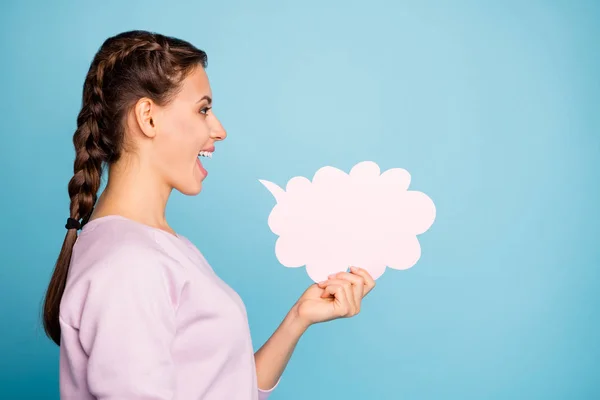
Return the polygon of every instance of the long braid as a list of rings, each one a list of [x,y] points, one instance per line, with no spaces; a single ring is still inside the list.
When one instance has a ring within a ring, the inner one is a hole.
[[[84,102],[77,119],[77,128],[73,136],[73,142],[76,154],[74,164],[74,174],[68,185],[68,191],[70,199],[70,218],[77,221],[83,219],[79,226],[83,225],[88,221],[96,201],[101,181],[103,162],[107,160],[107,153],[100,147],[103,122],[103,109],[101,88],[98,84],[96,68],[91,68],[84,84]],[[49,287],[44,306],[44,327],[49,336],[56,344],[60,345],[60,325],[58,316],[60,308],[60,301],[65,288],[73,246],[77,238],[76,229],[68,229]],[[58,267],[67,265],[66,269]]]
[[[100,147],[102,127],[102,104],[100,96],[93,94],[83,107],[78,117],[78,127],[72,138],[76,153],[74,164],[74,174],[68,185],[68,192],[71,200],[70,211],[71,218],[78,220],[83,219],[83,225],[87,222],[95,204],[101,181],[103,162],[107,160],[107,153]],[[95,88],[92,92],[99,92]]]

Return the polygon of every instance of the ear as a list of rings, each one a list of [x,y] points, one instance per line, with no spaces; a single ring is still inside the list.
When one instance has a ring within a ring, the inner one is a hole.
[[[136,104],[134,110],[136,120],[139,127],[143,134],[149,138],[153,138],[156,134],[156,124],[153,118],[153,114],[156,114],[157,108],[156,104],[152,100],[148,98],[141,98]]]

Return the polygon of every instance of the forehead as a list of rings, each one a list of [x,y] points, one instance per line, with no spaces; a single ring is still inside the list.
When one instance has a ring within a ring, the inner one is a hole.
[[[196,102],[204,96],[210,96],[212,99],[212,93],[209,80],[205,70],[201,67],[198,67],[191,72],[185,79],[182,84],[182,88],[177,97],[184,101]]]

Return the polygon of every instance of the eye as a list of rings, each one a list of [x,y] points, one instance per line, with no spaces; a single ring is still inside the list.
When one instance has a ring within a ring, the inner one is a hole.
[[[208,112],[212,107],[206,107],[202,108],[199,112],[201,114],[206,115]]]

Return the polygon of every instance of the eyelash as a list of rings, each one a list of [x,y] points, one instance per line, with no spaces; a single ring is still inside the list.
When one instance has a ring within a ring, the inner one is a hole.
[[[202,108],[199,113],[205,115],[206,115],[206,113],[213,107],[204,107],[206,108]],[[203,112],[204,111],[206,112]]]

